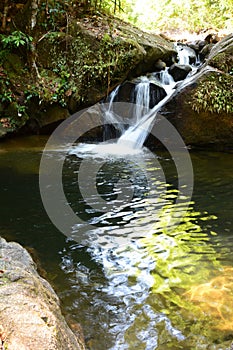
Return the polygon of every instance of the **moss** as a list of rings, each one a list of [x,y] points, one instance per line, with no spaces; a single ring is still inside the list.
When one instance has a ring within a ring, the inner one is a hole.
[[[67,4],[62,7],[64,2],[59,2],[55,11],[53,2],[49,0],[48,7],[53,9],[47,19],[45,8],[40,7],[36,26],[31,34],[33,38],[29,45],[17,49],[17,58],[12,55],[16,53],[10,46],[7,54],[2,52],[2,56],[7,56],[10,50],[12,59],[5,60],[3,65],[0,52],[0,71],[4,76],[4,81],[0,81],[0,122],[7,131],[13,131],[22,126],[28,120],[28,115],[37,119],[41,112],[54,103],[66,108],[72,113],[80,109],[91,105],[101,100],[117,85],[126,79],[130,72],[134,75],[141,75],[152,69],[155,61],[165,55],[171,55],[174,48],[159,37],[144,33],[138,29],[113,17],[102,14],[79,16],[75,9],[71,9]],[[17,105],[19,113],[14,115],[6,113],[11,104]],[[26,6],[22,13],[26,18],[29,14]],[[26,21],[20,29],[27,31]],[[141,61],[141,66],[134,72],[134,67],[138,66]],[[162,49],[163,45],[166,49]]]
[[[70,30],[71,35],[67,36],[54,33],[46,38],[45,43],[38,49],[39,56],[38,60],[56,74],[59,81],[60,88],[58,102],[63,98],[63,102],[67,102],[64,99],[64,94],[74,95],[78,103],[88,103],[88,89],[94,88],[99,90],[103,95],[107,94],[110,87],[122,82],[122,71],[126,74],[132,66],[135,60],[135,51],[132,43],[118,37],[112,38],[107,32],[99,39],[97,39],[75,24],[72,24]]]
[[[232,72],[233,62],[233,54],[229,52],[227,50],[223,52],[221,52],[219,53],[210,60],[208,61],[209,65],[226,73],[230,73]]]
[[[224,112],[229,114],[233,112],[233,95],[232,91],[233,81],[233,76],[226,74],[222,74],[214,72],[205,77],[200,81],[196,90],[194,94],[189,102],[191,105],[193,110],[199,112],[203,111],[220,114]]]

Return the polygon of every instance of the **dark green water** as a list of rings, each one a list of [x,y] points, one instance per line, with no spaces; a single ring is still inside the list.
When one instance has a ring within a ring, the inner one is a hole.
[[[95,214],[83,202],[77,190],[77,170],[81,159],[74,156],[67,157],[64,172],[64,187],[67,198],[74,210],[82,216],[83,220],[95,222],[94,230],[90,230],[89,242],[85,245],[60,233],[49,220],[40,198],[38,178],[40,156],[47,138],[39,137],[30,137],[2,142],[0,146],[0,179],[1,183],[0,234],[8,240],[14,240],[25,246],[35,248],[47,273],[47,277],[54,287],[61,299],[64,312],[82,324],[89,348],[94,350],[153,349],[227,349],[233,340],[233,215],[233,154],[210,152],[191,153],[195,177],[193,203],[183,221],[171,231],[167,231],[166,221],[174,207],[177,182],[173,161],[164,152],[158,155],[169,185],[166,197],[158,204],[155,197],[157,193],[151,193],[145,178],[137,169],[135,196],[131,204],[110,216]],[[131,170],[132,164],[123,159],[106,160],[98,179],[102,196],[111,197],[112,193],[111,178],[122,173],[128,174]],[[96,240],[97,235],[109,240],[113,237],[124,243],[112,249],[105,249]],[[152,169],[150,158],[144,155],[143,164],[148,176],[155,177],[153,181],[156,183],[156,169]],[[97,162],[100,160],[91,158],[90,162]],[[87,174],[87,183],[91,178],[91,174]],[[92,198],[94,202],[98,202],[98,198]],[[153,225],[153,233],[148,231]],[[51,157],[58,153],[51,152]]]

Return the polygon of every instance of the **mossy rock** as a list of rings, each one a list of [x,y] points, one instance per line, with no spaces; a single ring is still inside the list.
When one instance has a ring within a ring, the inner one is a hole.
[[[222,71],[226,73],[230,73],[233,74],[233,34],[231,34],[225,37],[225,38],[215,45],[213,47],[210,52],[207,62],[209,65]]]
[[[9,72],[9,78],[15,79],[13,78],[20,76],[18,75],[22,75],[23,66],[24,66],[22,59],[16,54],[10,53],[6,51],[5,50],[5,54],[3,54],[1,59],[3,68],[8,72]]]
[[[186,87],[182,90],[163,108],[162,112],[175,127],[182,137],[187,145],[191,145],[197,148],[213,148],[219,150],[225,150],[232,149],[233,145],[233,114],[232,91],[231,87],[233,82],[233,78],[228,74],[217,72],[204,70],[202,76],[197,79],[193,84]]]
[[[87,106],[97,102],[111,91],[116,85],[121,83],[128,77],[133,77],[153,71],[157,60],[171,61],[173,56],[176,54],[172,44],[168,42],[159,36],[146,33],[134,27],[119,20],[104,16],[99,16],[97,20],[95,16],[92,18],[76,20],[69,23],[69,27],[65,33],[57,32],[48,33],[37,45],[37,64],[45,69],[53,70],[59,77],[68,72],[67,79],[67,84],[70,90],[78,100],[77,103],[80,107]],[[90,98],[89,90],[94,92]]]
[[[130,78],[154,71],[156,63],[159,59],[165,62],[171,62],[176,53],[171,43],[157,35],[146,33],[135,27],[116,18],[101,13],[92,15],[88,14],[77,17],[78,13],[73,8],[67,23],[65,12],[51,13],[48,19],[44,18],[46,11],[42,6],[39,10],[37,21],[33,30],[29,31],[31,10],[27,2],[17,14],[15,21],[21,31],[33,36],[31,47],[23,50],[23,55],[17,50],[18,55],[12,52],[4,62],[4,68],[7,82],[3,88],[2,96],[8,98],[6,106],[12,102],[17,104],[19,108],[25,107],[25,114],[34,120],[45,109],[57,104],[73,113],[83,108],[91,106],[104,98],[119,84]],[[10,127],[8,131],[17,130],[22,124],[23,118],[14,122],[14,128]],[[49,0],[48,5],[55,6]],[[6,118],[4,113],[0,116]]]

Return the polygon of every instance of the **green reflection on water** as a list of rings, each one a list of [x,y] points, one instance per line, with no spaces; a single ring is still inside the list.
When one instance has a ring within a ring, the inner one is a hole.
[[[158,348],[191,349],[207,348],[207,344],[212,344],[223,341],[232,334],[233,328],[233,268],[222,266],[219,255],[211,242],[211,235],[216,235],[214,231],[206,232],[202,228],[199,222],[217,219],[214,215],[207,215],[195,212],[191,205],[181,223],[170,227],[169,223],[174,211],[174,204],[170,203],[161,209],[158,220],[154,225],[152,234],[140,241],[155,262],[155,268],[151,273],[153,277],[153,285],[151,289],[151,293],[148,297],[146,303],[153,306],[154,311],[168,316],[173,327],[181,332],[185,337],[171,337],[171,333],[163,320],[156,325],[158,332]],[[134,322],[134,328],[143,322],[145,328],[146,319],[141,317]]]

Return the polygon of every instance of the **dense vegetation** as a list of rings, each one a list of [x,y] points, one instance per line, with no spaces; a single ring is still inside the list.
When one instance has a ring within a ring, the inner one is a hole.
[[[91,100],[90,96],[97,92],[101,98],[109,93],[110,89],[122,81],[118,71],[126,71],[135,64],[135,54],[138,44],[135,40],[123,35],[123,38],[118,35],[119,20],[116,24],[116,16],[121,17],[135,24],[144,28],[163,31],[175,29],[197,31],[211,27],[217,30],[225,28],[231,28],[233,5],[232,0],[178,0],[169,0],[162,2],[131,0],[13,0],[5,0],[0,3],[0,125],[9,130],[15,130],[24,124],[35,109],[43,109],[45,105],[56,103],[63,107],[68,107],[70,112],[76,111],[77,107],[82,108],[96,102]],[[85,30],[93,33],[93,37],[85,35]],[[67,106],[70,100],[74,106]]]
[[[210,28],[217,30],[226,29],[230,32],[233,27],[233,4],[232,0],[173,0],[159,1],[143,0],[145,1],[137,0],[124,0],[124,12],[123,17],[135,24],[146,29],[157,30],[161,32],[178,30],[182,32],[182,31],[186,30],[190,32],[196,32]]]

